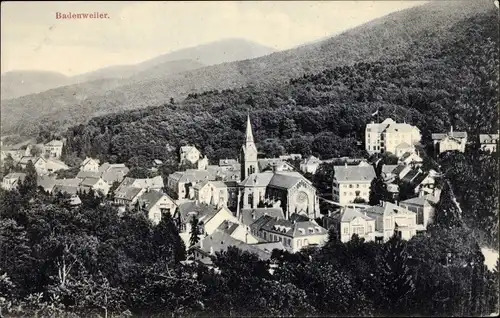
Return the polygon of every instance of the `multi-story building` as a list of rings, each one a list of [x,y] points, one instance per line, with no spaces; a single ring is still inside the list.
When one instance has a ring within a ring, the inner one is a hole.
[[[80,165],[80,171],[82,171],[97,172],[99,169],[99,164],[100,164],[98,159],[95,159],[87,157]]]
[[[59,140],[53,140],[46,144],[45,145],[45,155],[46,155],[50,158],[54,158],[58,159],[62,156],[63,141]]]
[[[419,197],[413,198],[400,202],[399,205],[404,208],[415,213],[416,213],[416,221],[417,225],[422,225],[426,229],[428,225],[432,222],[434,215],[435,210],[434,205],[439,201],[438,197],[431,195],[426,195]]]
[[[365,134],[365,149],[369,154],[390,152],[388,153],[397,154],[396,148],[402,144],[407,143],[410,147],[421,141],[421,135],[420,130],[416,127],[406,123],[397,123],[389,117],[381,123],[371,123],[366,125]],[[408,148],[408,145],[402,148]]]
[[[199,183],[193,186],[194,192],[194,198],[200,202],[203,203],[221,207],[224,206],[228,206],[228,191],[227,187],[225,183],[220,181],[210,181],[206,180]]]
[[[354,201],[354,199],[359,198],[363,199],[368,202],[369,198],[372,180],[374,179],[376,175],[373,166],[369,165],[348,166],[347,164],[343,166],[334,166],[334,176],[332,186],[332,195],[333,201],[335,201],[342,205],[345,205]]]
[[[293,222],[289,220],[274,218],[268,215],[264,215],[253,223],[250,227],[253,235],[270,242],[281,242],[288,252],[294,253],[305,247],[311,246],[321,246],[327,241],[328,231],[313,221],[301,221]]]
[[[27,174],[23,173],[9,173],[3,178],[2,183],[2,188],[6,190],[11,190],[17,188],[24,180]]]
[[[423,228],[417,225],[417,214],[405,208],[401,207],[389,202],[382,202],[382,206],[373,206],[363,210],[367,216],[375,220],[375,231],[379,232],[384,241],[389,240],[394,234],[398,235],[401,239],[409,240],[418,232],[416,231]]]

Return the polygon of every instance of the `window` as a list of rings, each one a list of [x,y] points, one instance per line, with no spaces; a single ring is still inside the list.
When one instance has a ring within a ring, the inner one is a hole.
[[[347,192],[343,192],[343,195],[346,196],[347,194]]]
[[[344,234],[348,234],[349,233],[349,229],[350,228],[346,227],[344,229]]]
[[[299,247],[299,249],[302,245],[302,241],[300,239],[298,240],[297,241],[297,247]]]
[[[361,186],[358,184],[356,184],[356,188],[359,188]]]
[[[354,186],[351,184],[349,184],[349,188],[352,188]]]
[[[364,235],[364,227],[354,227],[353,229],[353,233],[356,234],[360,235]]]
[[[309,243],[307,239],[304,239],[304,246],[310,245],[309,244]]]

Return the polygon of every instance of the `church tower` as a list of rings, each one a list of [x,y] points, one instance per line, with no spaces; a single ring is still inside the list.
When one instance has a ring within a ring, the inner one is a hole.
[[[241,181],[242,181],[251,174],[258,172],[257,151],[254,141],[250,118],[248,115],[247,117],[246,136],[245,143],[242,147],[240,156],[241,168]]]

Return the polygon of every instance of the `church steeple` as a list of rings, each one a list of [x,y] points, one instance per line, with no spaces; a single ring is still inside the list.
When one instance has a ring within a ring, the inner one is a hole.
[[[249,115],[247,115],[246,133],[245,142],[242,147],[241,152],[241,182],[247,177],[252,174],[258,172],[257,151],[254,140],[251,123]]]
[[[254,143],[254,141],[252,129],[249,115],[247,115],[246,135],[246,144],[248,145],[250,143]]]

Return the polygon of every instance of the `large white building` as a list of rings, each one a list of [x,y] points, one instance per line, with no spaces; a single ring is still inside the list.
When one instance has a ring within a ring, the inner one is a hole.
[[[467,133],[463,132],[453,131],[453,127],[451,127],[449,132],[445,133],[434,133],[431,135],[435,149],[439,154],[448,151],[456,151],[465,152],[465,148],[467,141]]]
[[[389,152],[396,155],[398,153],[397,149],[402,147],[403,144],[406,152],[408,147],[410,147],[420,142],[421,138],[420,130],[416,127],[406,123],[397,123],[389,117],[381,123],[371,123],[366,125],[365,134],[365,149],[369,154]]]
[[[370,193],[371,183],[376,176],[374,167],[363,162],[359,165],[353,166],[343,165],[345,166],[334,166],[334,176],[332,186],[332,195],[333,201],[335,201],[342,205],[345,205],[354,201],[354,199],[359,198],[363,199],[368,202]]]

